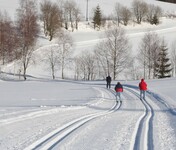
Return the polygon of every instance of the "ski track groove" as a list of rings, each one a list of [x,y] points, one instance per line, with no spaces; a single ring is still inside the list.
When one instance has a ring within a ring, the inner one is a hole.
[[[131,143],[130,150],[141,150],[139,149],[147,150],[151,149],[150,150],[154,149],[153,140],[153,122],[154,112],[152,106],[145,100],[147,99],[142,99],[141,101],[144,106],[145,109],[144,112],[138,120],[136,124],[135,130],[133,134],[133,136],[134,140],[131,140],[135,143]],[[138,93],[131,89],[126,87],[125,89],[130,92],[134,95],[140,99],[140,97]]]
[[[70,134],[88,122],[94,119],[102,116],[107,115],[116,111],[120,108],[122,104],[121,102],[117,102],[113,107],[108,110],[90,114],[71,121],[55,130],[49,133],[49,134],[38,140],[24,149],[25,150],[34,150],[39,149],[41,150],[52,149],[57,145]],[[115,93],[110,90],[103,90],[106,92],[110,92],[114,94]],[[104,96],[104,93],[101,94]],[[103,89],[105,89],[104,87]]]
[[[94,113],[80,117],[69,122],[60,127],[46,135],[25,148],[23,149],[26,150],[35,150],[39,149],[42,150],[46,150],[46,149],[50,150],[56,147],[60,142],[66,138],[72,133],[88,122],[94,119],[102,116],[107,115],[116,111],[120,108],[122,104],[121,102],[117,102],[108,110]],[[152,106],[144,99],[141,100],[141,101],[144,107],[144,112],[138,120],[135,127],[135,131],[133,132],[132,141],[130,145],[130,150],[139,150],[141,149],[145,150],[150,149],[150,150],[154,149],[153,140],[153,122],[154,112]],[[100,89],[102,90],[98,89],[100,91],[103,98],[104,100],[108,99],[104,97],[104,92],[111,93],[111,98],[113,95],[114,101],[115,99],[115,93],[116,92],[111,89],[107,90],[106,88],[102,88]],[[139,99],[139,93],[137,93],[137,89],[130,88],[125,86],[125,90],[131,93],[131,94]],[[130,94],[124,93],[128,95]]]

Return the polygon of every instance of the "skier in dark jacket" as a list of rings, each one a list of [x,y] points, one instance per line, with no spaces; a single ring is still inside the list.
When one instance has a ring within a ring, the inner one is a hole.
[[[143,96],[144,100],[145,98],[145,93],[147,89],[147,85],[145,81],[143,80],[145,79],[141,79],[141,82],[139,83],[140,95],[140,99],[142,99],[142,94]]]
[[[117,100],[117,95],[118,97],[118,98],[121,102],[121,92],[123,92],[123,87],[120,82],[117,82],[116,87],[115,85],[116,97],[116,102]]]
[[[106,86],[107,88],[111,88],[111,78],[112,77],[108,76],[106,78],[107,85]]]

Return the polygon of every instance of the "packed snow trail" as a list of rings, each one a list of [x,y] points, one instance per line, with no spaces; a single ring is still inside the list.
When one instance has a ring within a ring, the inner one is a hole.
[[[139,150],[141,149],[146,150],[150,149],[150,150],[154,149],[153,146],[153,123],[152,125],[154,113],[152,106],[145,100],[147,99],[141,99],[141,101],[143,104],[145,109],[143,114],[139,119],[136,125],[136,127],[134,133],[135,140],[132,144],[130,148],[131,150],[136,149],[134,150]],[[126,90],[127,90],[135,95],[140,99],[140,97],[138,93],[131,89],[126,88]]]
[[[121,104],[120,102],[116,103],[115,103],[113,107],[108,110],[103,111],[96,113],[89,114],[74,120],[66,124],[61,127],[50,133],[44,137],[40,139],[26,148],[25,149],[25,150],[34,149],[42,149],[40,150],[52,149],[61,141],[65,138],[75,130],[77,129],[86,123],[96,118],[100,117],[104,115],[108,115],[108,114],[112,113],[120,108]],[[111,95],[111,98],[114,98],[114,95]]]
[[[115,111],[115,110],[120,108],[121,103],[118,103],[112,108],[108,111],[99,113],[93,114],[86,116],[82,117],[72,121],[51,133],[42,139],[41,138],[41,142],[36,142],[37,144],[38,145],[34,144],[32,146],[25,149],[25,150],[30,149],[39,149],[43,150],[50,149],[54,148],[59,142],[65,138],[75,130],[77,129],[89,121],[93,120],[94,119],[103,115],[106,115]],[[43,144],[48,143],[45,145]]]
[[[119,149],[142,149],[147,150],[156,149],[159,147],[154,143],[153,136],[154,136],[153,129],[154,124],[155,126],[154,119],[155,114],[153,109],[157,107],[147,95],[145,100],[139,100],[139,91],[136,91],[136,89],[126,87],[123,94],[123,98],[122,107],[115,112],[111,113],[106,117],[102,117],[105,119],[97,119],[92,121],[75,131],[76,133],[71,136],[64,139],[66,141],[61,142],[57,147],[53,148],[54,150],[67,148],[68,150],[73,149],[81,150],[82,149],[87,150],[92,149],[109,149],[107,150],[114,149],[112,150]],[[116,125],[112,127],[117,129],[117,131],[109,129],[107,133],[105,133],[107,126],[111,125],[116,124]],[[129,110],[125,106],[132,110],[134,106],[137,107],[135,111],[139,108],[139,112],[134,112],[132,111],[128,112]],[[123,126],[124,118],[128,120],[128,126]],[[120,121],[121,118],[123,121],[119,123],[121,124],[120,128],[114,127],[119,125],[114,122]],[[134,100],[135,104],[131,105],[129,101]],[[122,110],[128,110],[121,115]],[[118,132],[124,133],[119,135]],[[105,134],[107,137],[105,142]],[[89,132],[85,129],[88,128]],[[80,145],[84,145],[81,148]],[[112,135],[115,133],[114,132],[118,134]],[[106,143],[109,141],[111,143]],[[100,135],[103,133],[103,136]],[[130,114],[135,113],[132,115]],[[124,132],[122,132],[125,131],[125,135]],[[101,144],[101,148],[100,147]]]
[[[124,85],[124,91],[122,94],[122,103],[116,103],[114,90],[110,89],[102,88],[100,84],[94,85],[92,83],[92,87],[99,92],[98,96],[93,100],[82,106],[77,106],[67,110],[67,108],[62,108],[63,111],[56,107],[42,108],[33,108],[29,110],[10,113],[10,112],[3,114],[9,118],[5,119],[2,114],[0,117],[0,125],[2,129],[0,132],[3,133],[3,128],[9,128],[9,134],[6,130],[7,135],[3,134],[5,138],[0,139],[0,148],[12,150],[16,149],[20,150],[43,149],[50,149],[54,150],[63,149],[71,150],[73,149],[80,150],[101,149],[111,150],[122,149],[126,150],[141,149],[147,150],[150,149],[163,149],[166,147],[163,143],[171,143],[168,147],[171,149],[175,146],[173,138],[170,139],[165,142],[162,136],[164,132],[166,138],[170,134],[174,135],[174,132],[169,125],[169,120],[167,122],[168,114],[161,110],[165,109],[165,105],[154,100],[153,93],[147,92],[146,99],[140,100],[139,97],[139,91],[137,87]],[[168,124],[162,124],[165,130],[156,127],[157,125],[161,126],[161,122]],[[169,115],[172,115],[171,111],[168,111]],[[12,144],[12,139],[15,139],[14,143]],[[58,115],[59,117],[56,118],[52,117]],[[4,143],[9,143],[10,147]]]
[[[59,149],[63,149],[65,148],[69,150],[71,149],[75,149],[79,150],[84,149],[84,150],[93,149],[109,149],[107,150],[114,149],[122,149],[121,145],[125,145],[125,149],[129,149],[132,132],[128,132],[126,131],[130,131],[134,130],[134,126],[132,126],[136,124],[136,121],[142,113],[141,112],[139,113],[133,112],[133,117],[130,115],[128,111],[123,110],[124,109],[132,109],[132,107],[130,107],[131,102],[130,101],[133,99],[137,99],[135,95],[131,96],[125,91],[124,91],[128,97],[127,99],[127,96],[123,97],[124,101],[122,102],[122,106],[125,105],[124,108],[120,107],[121,108],[117,109],[108,115],[102,116],[89,122],[80,128],[78,128],[75,132],[75,134],[73,134],[65,139],[54,148],[52,149],[56,150]],[[115,122],[123,120],[125,119],[122,124],[124,124],[125,126],[119,126],[121,123],[117,124]],[[100,136],[103,134],[106,134],[108,141],[107,140],[104,144],[104,136]],[[139,108],[142,106],[139,101],[134,100],[138,103],[135,105]],[[110,91],[113,96],[115,102],[115,97],[114,94],[116,93],[111,90]],[[127,132],[124,134],[119,134],[118,131]],[[111,141],[111,144],[106,145],[105,143],[109,141]],[[124,140],[125,138],[127,142],[128,141],[129,142],[124,144]],[[113,125],[112,129],[107,126]],[[129,99],[129,104],[125,101]],[[126,122],[127,120],[130,125],[125,125],[128,122]],[[109,131],[105,132],[108,127]],[[79,145],[83,145],[83,147],[79,147]],[[117,130],[118,125],[119,127],[121,127]],[[110,139],[113,137],[113,140]],[[101,148],[99,147],[101,144]],[[138,105],[139,102],[140,105]],[[89,129],[89,131],[86,130]]]
[[[162,150],[163,141],[162,134],[162,132],[159,134],[158,135],[158,131],[162,130],[162,127],[160,125],[161,120],[165,120],[168,119],[174,115],[175,115],[171,109],[170,111],[171,108],[167,108],[166,104],[161,101],[159,97],[154,97],[155,94],[149,91],[147,91],[146,94],[146,98],[141,100],[145,109],[144,108],[144,113],[139,119],[136,125],[135,130],[133,133],[132,144],[131,142],[130,150],[136,149],[138,150],[143,149],[145,150],[160,149],[160,146]],[[140,99],[139,92],[138,88],[135,86],[126,85],[125,88],[125,89],[138,97],[138,99]],[[174,136],[175,135],[174,131],[171,126],[170,125],[168,127],[168,133],[169,135],[171,131],[172,132]],[[162,111],[166,109],[167,110],[168,109],[168,113],[165,113],[161,115]],[[172,141],[168,141],[171,143],[170,147],[174,147]],[[158,144],[155,144],[160,140],[159,144],[160,145],[158,148]],[[164,116],[167,118],[163,118],[161,119],[160,116]],[[169,123],[167,124],[171,124],[171,122],[167,121]],[[156,127],[158,123],[159,127]],[[157,140],[156,138],[157,136]]]

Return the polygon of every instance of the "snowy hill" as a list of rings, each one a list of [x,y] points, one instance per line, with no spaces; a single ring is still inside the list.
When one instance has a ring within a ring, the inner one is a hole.
[[[129,39],[129,44],[131,45],[132,49],[132,54],[135,55],[137,54],[140,40],[141,40],[145,33],[149,31],[155,31],[160,37],[165,39],[167,43],[169,48],[170,48],[173,43],[176,39],[175,38],[176,26],[175,28],[176,21],[175,19],[171,19],[163,18],[158,26],[152,25],[146,23],[142,23],[142,25],[132,24],[125,27],[126,33]],[[86,22],[81,22],[79,25],[79,30],[72,33],[70,34],[73,38],[74,42],[74,49],[73,55],[75,56],[79,54],[83,51],[92,51],[94,50],[97,43],[100,42],[101,38],[100,39],[102,32],[103,34],[104,29],[101,29],[101,31],[96,31],[88,26],[87,26]],[[29,75],[37,77],[51,76],[51,72],[49,68],[48,64],[47,64],[43,62],[44,56],[43,51],[46,55],[47,52],[50,48],[51,47],[55,45],[55,41],[49,42],[47,38],[43,38],[43,34],[38,38],[38,42],[36,46],[36,51],[34,54],[34,58],[38,58],[35,60],[35,64],[33,64],[28,68],[27,73]],[[114,0],[112,0],[107,2],[106,0],[93,0],[95,1],[89,0],[90,17],[92,12],[91,10],[98,4],[103,7],[102,8],[103,12],[107,15],[112,13],[115,2],[119,2]],[[7,1],[1,0],[0,1],[1,7],[1,10],[6,9],[9,14],[13,17],[14,16],[15,18],[15,9],[18,8],[18,0],[13,0],[12,5],[8,5]],[[146,0],[146,2],[153,4],[159,5],[162,8],[167,12],[168,11],[173,13],[176,9],[175,4],[172,4],[164,3],[152,0]],[[11,64],[7,66],[3,66],[2,65],[1,70],[5,72],[14,74],[18,74],[20,68],[16,62]],[[86,0],[82,1],[78,0],[76,0],[82,10],[81,10],[83,15],[85,13],[84,12],[86,4]],[[69,75],[66,75],[67,78],[73,78],[74,74],[74,72],[73,72],[68,69]],[[122,1],[124,2],[119,1],[120,2],[124,5],[129,5],[128,8],[131,4],[131,0],[127,1]],[[61,73],[57,71],[57,77],[61,77]],[[119,78],[124,79],[122,74]]]
[[[132,47],[132,55],[136,55],[138,52],[139,47],[139,43],[143,37],[146,32],[151,31],[155,31],[160,37],[165,39],[170,50],[171,48],[173,43],[175,42],[176,38],[176,20],[174,19],[162,18],[161,23],[162,21],[162,23],[156,26],[155,25],[151,25],[144,23],[142,25],[138,25],[136,24],[135,26],[131,25],[124,27],[129,40],[129,42]],[[80,27],[78,31],[73,32],[71,35],[72,36],[74,41],[73,56],[79,55],[81,52],[86,51],[93,51],[95,48],[96,44],[98,44],[101,40],[101,36],[104,31],[104,29],[100,30],[102,31],[97,31],[91,28],[87,27],[85,23],[80,23]],[[49,67],[48,63],[43,61],[45,58],[51,47],[53,47],[56,45],[54,40],[50,42],[49,42],[47,38],[39,38],[36,50],[34,53],[35,63],[29,66],[28,71],[27,69],[27,74],[32,76],[45,78],[45,76],[52,78],[51,77],[51,70]],[[8,73],[17,74],[19,73],[19,69],[20,67],[17,62],[10,64],[6,66],[1,66],[1,70]],[[74,74],[73,69],[71,72],[69,68],[68,69],[66,75],[67,78],[74,78]],[[59,70],[56,75],[60,78],[61,74]],[[123,75],[118,78],[123,79],[124,79]]]

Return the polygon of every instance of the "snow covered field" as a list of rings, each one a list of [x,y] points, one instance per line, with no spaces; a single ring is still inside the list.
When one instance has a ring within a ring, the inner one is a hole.
[[[149,90],[148,91],[146,99],[141,101],[139,98],[139,91],[137,87],[139,81],[121,81],[124,86],[124,91],[122,97],[122,103],[115,101],[114,88],[116,82],[112,82],[112,89],[109,90],[105,88],[105,81],[79,82],[74,82],[62,80],[54,81],[34,80],[23,82],[9,81],[1,81],[0,84],[1,97],[0,102],[0,149],[5,150],[40,149],[79,150],[86,149],[84,150],[96,149],[101,150],[105,149],[109,150],[132,149],[163,149],[161,150],[175,149],[176,145],[176,96],[175,92],[176,86],[176,79],[155,80],[147,81]]]
[[[122,103],[115,101],[114,87],[117,81],[112,81],[112,86],[110,90],[105,88],[105,81],[80,81],[62,80],[58,78],[55,80],[51,80],[49,71],[45,69],[45,64],[38,63],[36,62],[35,66],[31,66],[28,71],[27,81],[20,81],[13,75],[14,71],[14,64],[10,64],[0,69],[11,74],[0,74],[0,150],[25,150],[40,149],[45,150],[49,149],[60,150],[133,150],[131,149],[150,150],[175,150],[176,144],[176,78],[157,80],[147,80],[148,88],[146,100],[140,100],[138,86],[139,81],[120,81],[124,86],[124,91],[122,95]],[[137,53],[138,43],[148,29],[156,31],[159,35],[164,37],[169,45],[176,40],[176,20],[163,18],[163,23],[157,26],[144,25],[140,26],[127,26],[126,31],[130,41],[133,46],[133,53]],[[99,40],[99,32],[83,26],[80,30],[72,33],[75,43],[75,55],[84,50],[92,50]],[[0,9],[5,8],[13,17],[18,1],[13,0],[10,6],[6,0],[0,0]],[[37,57],[42,55],[42,50],[47,50],[47,48],[53,44],[44,39],[39,39],[40,48],[34,53]],[[96,6],[98,2],[108,11],[114,6],[109,1],[101,0],[90,0],[90,6]],[[176,11],[176,5],[163,3],[152,0],[145,0],[147,1],[158,4],[163,8],[172,11]],[[83,6],[83,0],[78,3]],[[115,0],[110,1],[115,2]]]

